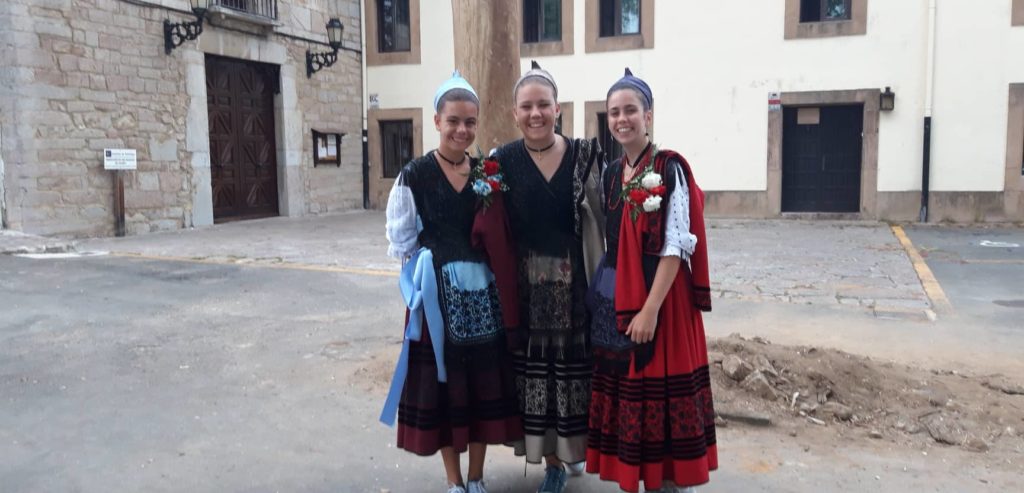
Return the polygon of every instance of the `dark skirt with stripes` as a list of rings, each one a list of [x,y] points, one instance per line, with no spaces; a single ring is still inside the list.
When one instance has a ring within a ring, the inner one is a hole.
[[[624,373],[617,361],[602,361],[602,352],[596,350],[588,430],[587,472],[599,474],[601,479],[616,482],[626,492],[638,492],[641,480],[647,490],[660,490],[666,480],[681,486],[692,486],[709,482],[709,471],[717,469],[718,463],[713,406],[706,344],[701,312],[694,307],[688,269],[684,265],[669,291],[659,313],[652,359],[638,372],[632,363]],[[595,310],[595,317],[602,313],[614,316],[614,306],[609,310]]]
[[[577,280],[585,278],[581,262],[568,255],[561,257],[539,255],[528,251],[521,260],[519,290],[523,329],[517,336],[526,338],[520,345],[523,349],[513,354],[520,410],[523,417],[525,440],[514,447],[516,455],[524,455],[529,463],[541,463],[546,456],[555,456],[563,462],[576,463],[585,460],[591,376],[593,365],[589,345],[588,319],[585,306],[586,284]]]
[[[554,455],[563,462],[576,463],[584,460],[586,451],[587,416],[589,404],[592,363],[589,358],[560,358],[552,354],[545,356],[516,353],[514,357],[517,383],[526,439],[515,447],[515,455],[525,455],[528,462],[539,463],[547,456]]]
[[[424,329],[422,340],[410,344],[409,367],[399,406],[397,443],[399,448],[424,456],[432,455],[444,447],[453,447],[456,452],[465,452],[469,443],[502,444],[521,440],[523,436],[522,421],[518,411],[514,373],[504,337],[455,351],[446,351],[447,382],[442,383],[437,380],[437,368],[428,331]]]

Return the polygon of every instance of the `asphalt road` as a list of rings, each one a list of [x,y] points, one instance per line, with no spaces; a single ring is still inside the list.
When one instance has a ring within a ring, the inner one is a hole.
[[[344,458],[358,449],[343,426],[354,419],[368,425],[366,416],[353,417],[347,367],[365,360],[388,340],[399,341],[401,308],[393,278],[176,262],[144,261],[113,257],[39,261],[0,255],[0,294],[3,306],[0,328],[0,492],[122,491],[256,491],[345,490],[327,485],[344,485]]]
[[[40,260],[0,255],[0,491],[7,492],[380,492],[385,487],[394,493],[444,491],[439,457],[417,458],[394,448],[394,432],[376,421],[399,343],[402,310],[394,277],[274,266],[187,262],[108,256]],[[702,492],[767,491],[971,491],[985,484],[1020,485],[1012,472],[989,470],[974,454],[941,447],[924,454],[875,443],[838,448],[802,443],[779,430],[767,431],[734,427],[720,430],[722,466]],[[493,447],[487,460],[491,492],[532,492],[543,473],[539,467],[527,468],[505,448]],[[744,317],[791,304],[725,300],[712,321],[720,330],[746,322]],[[569,492],[612,492],[618,489],[591,476],[572,480]],[[878,321],[859,312],[816,308],[848,320]],[[773,314],[774,323],[785,327],[789,311]]]
[[[958,316],[971,320],[971,327],[1024,336],[1024,230],[1016,228],[907,227],[907,233],[942,287]]]

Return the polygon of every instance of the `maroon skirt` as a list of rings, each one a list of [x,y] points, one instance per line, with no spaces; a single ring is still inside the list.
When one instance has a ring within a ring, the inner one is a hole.
[[[401,397],[398,414],[398,447],[421,456],[431,456],[443,447],[453,447],[457,453],[465,452],[469,443],[502,444],[523,439],[523,426],[519,412],[513,371],[504,336],[491,341],[471,346],[462,346],[451,352],[447,346],[445,362],[448,382],[438,382],[436,364],[425,320],[422,341],[410,343],[409,369]]]

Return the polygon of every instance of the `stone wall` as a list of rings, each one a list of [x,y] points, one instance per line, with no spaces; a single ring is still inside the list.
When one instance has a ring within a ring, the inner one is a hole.
[[[324,51],[324,46],[311,46],[302,42],[290,42],[288,46],[288,58],[301,63],[295,72],[298,83],[298,111],[302,116],[302,140],[301,177],[305,198],[302,214],[314,214],[362,208],[362,79],[360,54],[345,50],[341,51],[336,64],[317,73],[310,79],[306,79],[304,62],[305,50]],[[325,25],[331,17],[338,17],[344,25],[344,46],[361,49],[361,13],[359,0],[292,0],[285,2],[279,1],[281,32],[325,39]],[[312,145],[311,132],[313,130],[344,133],[341,155],[341,168],[312,165]]]
[[[305,79],[305,49],[321,51],[326,48],[303,39],[324,40],[326,19],[337,14],[346,26],[345,45],[359,48],[359,0],[279,0],[279,24],[269,33],[241,33],[207,24],[199,41],[188,41],[169,55],[164,54],[163,20],[187,21],[187,0],[3,0],[0,13],[0,128],[7,227],[33,233],[77,236],[110,235],[114,232],[112,174],[102,169],[102,149],[110,147],[137,149],[139,170],[127,173],[125,196],[129,234],[175,229],[210,223],[193,210],[204,196],[209,201],[208,144],[204,99],[193,101],[187,83],[190,69],[202,63],[204,52],[232,56],[212,48],[224,44],[209,41],[225,37],[272,47],[285,54],[279,62],[296,101],[286,107],[292,129],[278,128],[279,139],[290,133],[289,143],[279,142],[279,167],[289,164],[300,171],[280,199],[287,197],[297,206],[281,210],[291,216],[340,210],[361,206],[361,78],[359,54],[343,50],[336,65]],[[311,129],[345,132],[341,168],[312,167]],[[196,151],[206,147],[206,181],[197,176]]]

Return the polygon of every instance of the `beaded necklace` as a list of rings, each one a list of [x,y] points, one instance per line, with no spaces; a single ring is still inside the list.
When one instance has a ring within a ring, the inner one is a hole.
[[[649,141],[644,149],[630,166],[624,153],[621,159],[623,165],[621,175],[613,178],[614,179],[618,178],[624,187],[626,182],[623,178],[627,166],[635,169],[652,148],[653,143]],[[606,200],[606,204],[610,210],[616,210],[622,202],[622,194],[609,194],[609,196]],[[614,180],[612,183],[612,189],[614,189],[615,183]],[[635,170],[634,175],[630,180],[635,179]],[[612,200],[615,200],[613,204]]]

